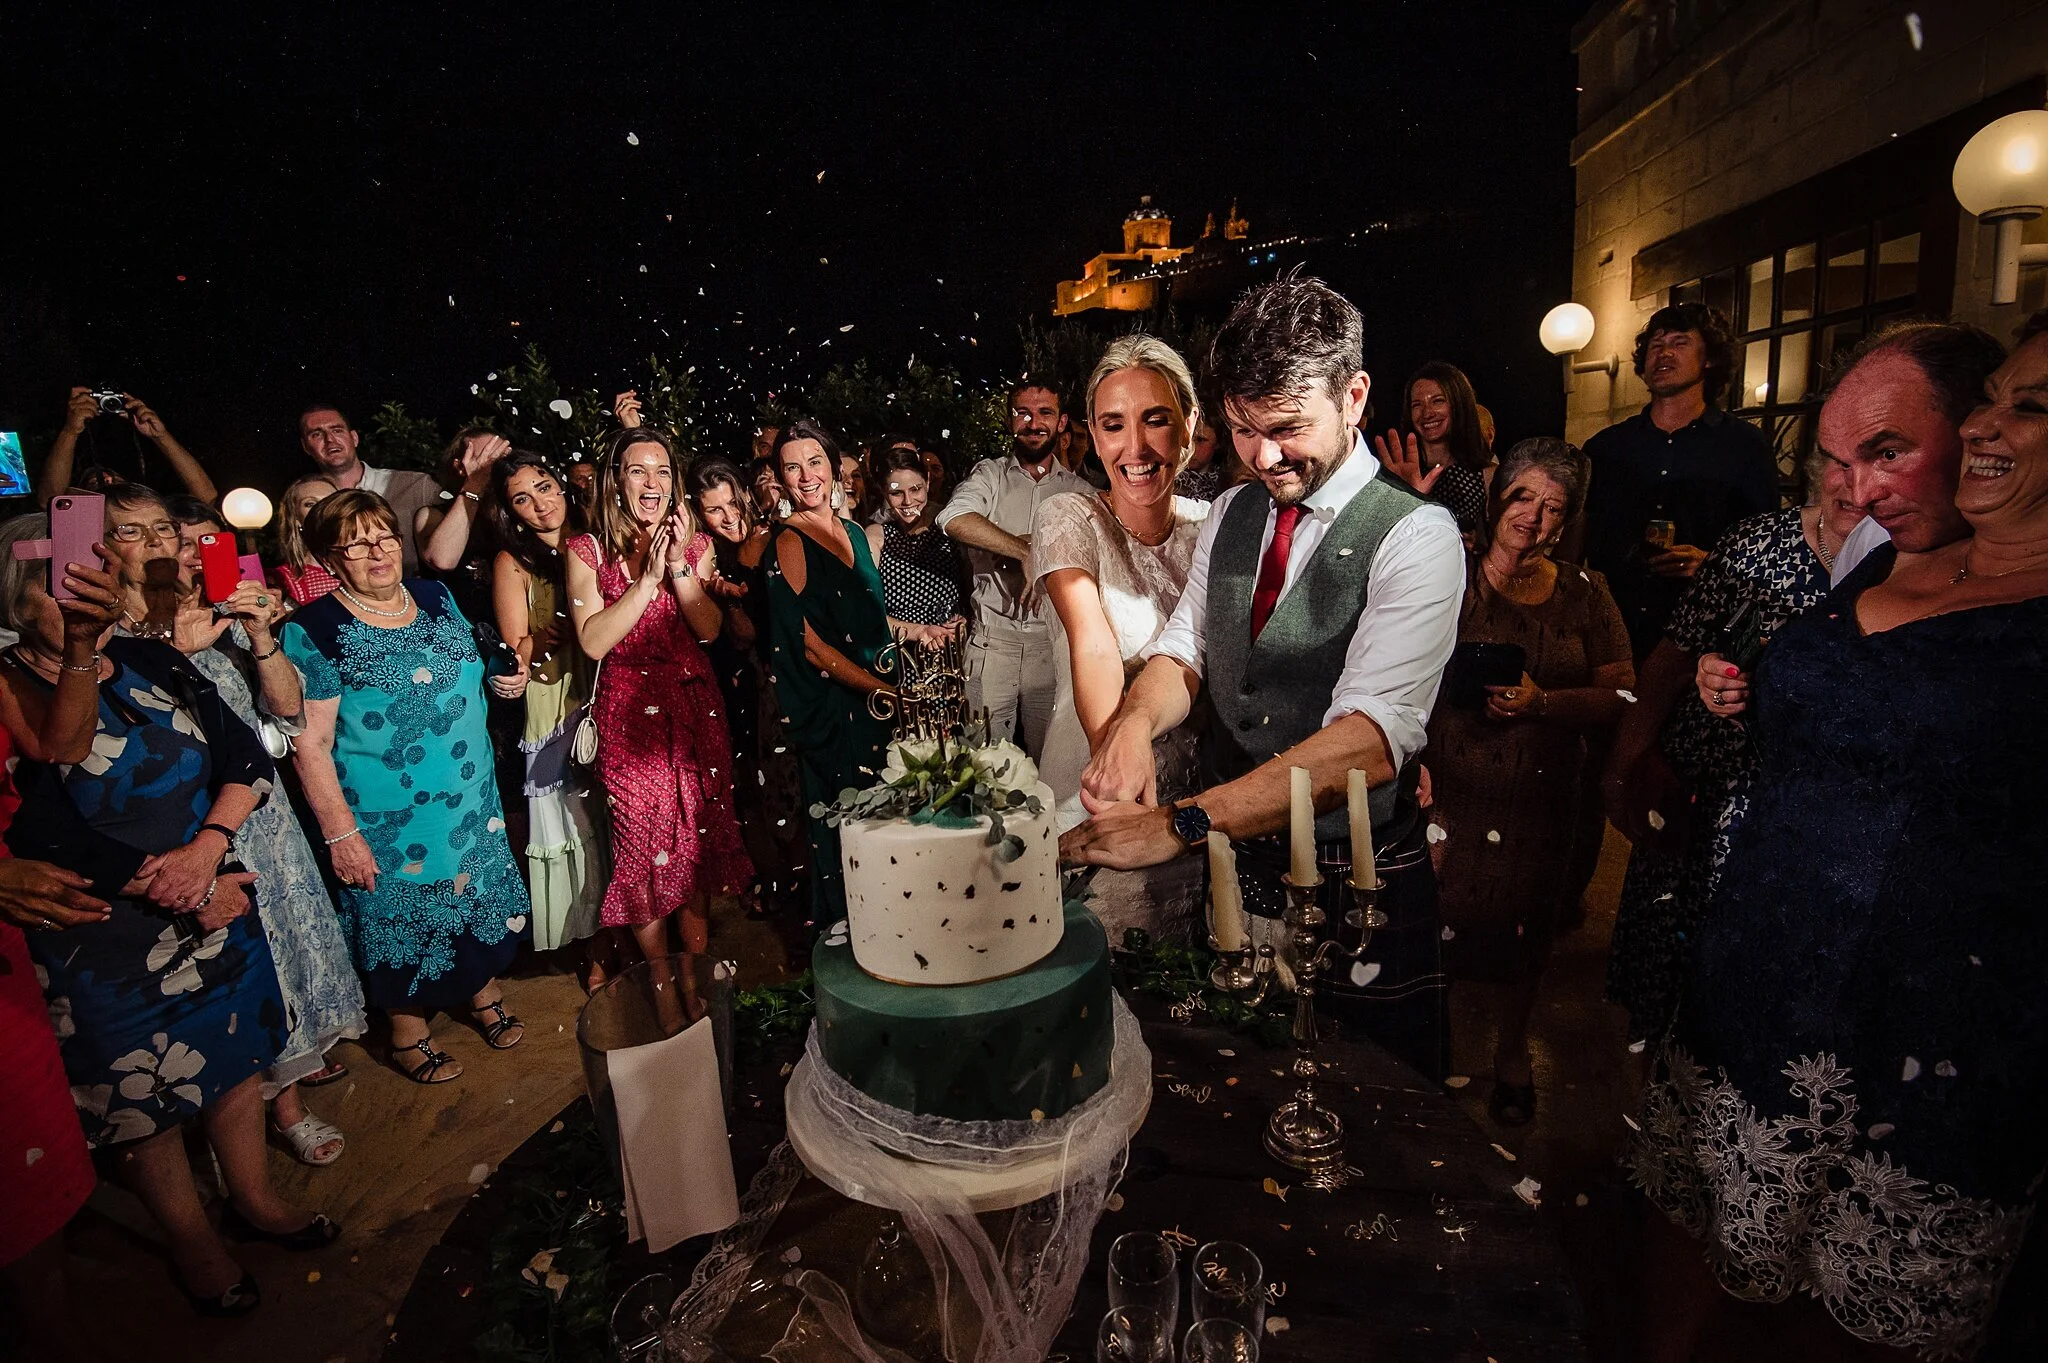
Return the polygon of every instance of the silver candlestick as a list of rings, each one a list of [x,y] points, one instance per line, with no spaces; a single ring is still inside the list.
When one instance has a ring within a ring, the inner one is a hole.
[[[1295,1051],[1290,1073],[1300,1082],[1292,1097],[1271,1115],[1263,1133],[1263,1147],[1277,1161],[1305,1172],[1307,1186],[1329,1192],[1345,1186],[1354,1175],[1343,1154],[1344,1123],[1339,1115],[1317,1101],[1314,1082],[1322,1070],[1317,1055],[1320,1037],[1314,1005],[1320,973],[1340,961],[1361,959],[1374,929],[1386,926],[1387,916],[1376,906],[1380,888],[1375,871],[1372,884],[1360,885],[1355,878],[1347,884],[1353,904],[1345,922],[1361,931],[1359,945],[1347,949],[1335,939],[1321,936],[1328,917],[1316,902],[1320,881],[1303,886],[1283,875],[1286,903],[1282,921],[1290,932],[1284,957],[1294,977],[1295,1005],[1292,1034]],[[1211,985],[1255,1007],[1264,1000],[1275,977],[1272,948],[1264,945],[1256,950],[1218,951],[1219,960],[1211,973]]]

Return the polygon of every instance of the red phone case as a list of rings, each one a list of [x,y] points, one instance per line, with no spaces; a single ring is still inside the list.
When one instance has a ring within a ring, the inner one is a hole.
[[[69,493],[52,498],[49,515],[51,531],[50,595],[57,600],[75,600],[75,595],[63,586],[66,565],[73,563],[96,570],[104,567],[92,548],[105,536],[104,498],[101,494]]]
[[[230,597],[241,579],[238,548],[233,534],[208,532],[199,537],[204,592],[209,603],[219,603]]]

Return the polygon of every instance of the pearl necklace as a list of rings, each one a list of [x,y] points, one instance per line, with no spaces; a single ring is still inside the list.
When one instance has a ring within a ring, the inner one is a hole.
[[[336,589],[341,595],[356,607],[367,614],[385,618],[400,618],[409,613],[415,606],[407,588],[401,583],[401,596],[403,604],[397,610],[384,610],[370,605],[357,596],[344,585],[338,585]]]

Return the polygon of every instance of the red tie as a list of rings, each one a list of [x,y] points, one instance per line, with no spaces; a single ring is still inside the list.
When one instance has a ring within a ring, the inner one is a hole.
[[[1273,538],[1262,560],[1251,607],[1251,637],[1255,642],[1271,615],[1279,599],[1284,581],[1295,528],[1304,510],[1298,503],[1281,506],[1278,510]]]

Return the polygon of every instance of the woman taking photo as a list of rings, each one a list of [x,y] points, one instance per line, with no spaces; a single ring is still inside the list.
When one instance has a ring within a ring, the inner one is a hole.
[[[741,827],[757,875],[748,893],[750,916],[762,916],[772,906],[785,904],[807,879],[800,780],[773,686],[768,683],[764,655],[769,635],[767,561],[771,532],[753,513],[753,503],[737,467],[719,458],[695,462],[686,481],[699,515],[711,537],[719,571],[709,585],[725,616],[719,637],[708,649],[726,704],[733,746],[734,786]]]
[[[970,586],[966,566],[951,536],[936,531],[928,510],[928,485],[922,456],[913,448],[885,449],[880,472],[883,521],[865,527],[871,559],[877,564],[891,631],[932,645],[965,634]]]
[[[583,651],[600,662],[594,704],[598,739],[597,768],[609,795],[613,834],[613,875],[601,908],[604,927],[630,927],[644,959],[669,955],[667,921],[679,908],[682,950],[707,950],[709,895],[741,892],[753,877],[733,806],[733,762],[722,702],[703,643],[716,637],[724,619],[709,586],[717,573],[711,544],[676,493],[675,458],[667,438],[650,428],[620,431],[599,469],[593,532],[571,538],[566,568],[571,617]]]
[[[1374,439],[1381,463],[1419,493],[1450,509],[1469,544],[1480,530],[1486,513],[1493,455],[1483,429],[1473,385],[1462,371],[1447,362],[1433,361],[1422,365],[1408,381],[1398,430]]]
[[[832,802],[844,788],[869,785],[883,766],[892,726],[869,711],[872,693],[891,689],[875,671],[878,656],[890,641],[881,583],[864,530],[843,516],[844,500],[835,472],[840,457],[837,445],[821,427],[805,418],[791,423],[779,434],[774,451],[789,512],[775,538],[769,573],[772,676],[787,722],[784,733],[797,754],[806,806]],[[809,817],[812,923],[821,931],[845,916],[845,898],[838,832],[821,817]]]
[[[346,1066],[325,1056],[336,1041],[364,1035],[365,1001],[317,862],[288,799],[275,798],[255,809],[237,839],[237,857],[265,887],[258,902],[292,1027],[283,1052],[264,1079],[273,1128],[298,1159],[310,1165],[329,1165],[343,1152],[342,1132],[306,1110],[297,1087],[326,1084],[349,1074]],[[273,636],[272,623],[283,604],[263,583],[244,582],[217,608],[202,602],[201,535],[229,533],[211,509],[191,498],[174,498],[167,509],[179,528],[178,581],[187,598],[171,641],[216,688],[233,713],[253,731],[288,738],[302,732],[304,706],[300,678]],[[114,553],[131,613],[141,609],[145,559],[159,552],[155,536],[126,540],[166,507],[109,501],[109,549]]]
[[[1032,529],[1026,578],[1046,594],[1055,656],[1055,702],[1038,769],[1057,798],[1057,824],[1062,833],[1088,817],[1080,802],[1080,775],[1148,646],[1157,638],[1179,601],[1208,504],[1175,495],[1175,477],[1187,461],[1198,413],[1192,378],[1180,355],[1159,339],[1138,333],[1110,344],[1090,376],[1085,395],[1086,420],[1108,477],[1108,491],[1056,494],[1040,504]],[[1198,858],[1179,858],[1163,866],[1136,872],[1096,871],[1091,906],[1117,944],[1130,927],[1184,940],[1194,919],[1203,866]],[[1159,801],[1163,804],[1195,791],[1195,726],[1182,725],[1154,741]]]
[[[494,1050],[517,1046],[524,1028],[505,1008],[499,979],[527,931],[529,904],[507,841],[485,724],[484,669],[469,625],[441,583],[402,580],[402,543],[392,507],[376,494],[347,488],[316,505],[303,527],[308,548],[340,581],[334,592],[300,609],[284,629],[282,647],[305,681],[306,729],[296,743],[296,766],[338,883],[340,920],[369,1003],[390,1018],[393,1066],[420,1084],[445,1082],[461,1075],[461,1064],[434,1046],[428,1019],[438,1010],[466,1013]]]
[[[257,1284],[235,1261],[203,1211],[182,1136],[183,1124],[197,1117],[219,1162],[230,1198],[220,1232],[308,1251],[332,1242],[339,1228],[285,1204],[270,1183],[260,1079],[285,1044],[287,1019],[263,926],[250,911],[253,877],[229,859],[247,816],[270,792],[274,770],[253,733],[232,716],[211,684],[166,644],[111,635],[122,612],[122,588],[114,576],[77,564],[54,565],[74,599],[60,604],[43,588],[50,566],[11,554],[16,543],[48,536],[47,518],[36,514],[0,526],[0,623],[21,636],[0,665],[0,714],[20,758],[14,775],[23,801],[6,833],[12,852],[85,876],[89,895],[110,906],[105,916],[29,937],[53,1016],[68,1019],[61,1055],[89,1146],[116,1152],[111,1170],[147,1207],[165,1231],[178,1284],[195,1310],[207,1316],[241,1316],[261,1303]]]
[[[562,540],[582,531],[582,520],[569,491],[541,455],[513,449],[490,464],[490,515],[499,549],[492,565],[494,612],[501,638],[519,656],[524,682],[510,677],[496,690],[505,697],[524,694],[524,725],[520,738],[528,819],[527,868],[535,949],[548,952],[594,935],[608,872],[602,804],[570,770],[574,738],[590,696],[592,665],[580,647],[568,615]]]
[[[1628,702],[1622,693],[1635,683],[1629,644],[1621,618],[1601,576],[1549,557],[1566,523],[1582,506],[1591,470],[1579,449],[1553,437],[1521,441],[1508,453],[1493,481],[1480,549],[1468,563],[1456,657],[1431,723],[1428,752],[1434,792],[1433,823],[1444,829],[1438,871],[1446,969],[1456,978],[1499,983],[1491,1115],[1501,1125],[1522,1125],[1533,1119],[1537,1098],[1526,1032],[1535,994],[1552,942],[1578,897],[1572,871],[1580,792],[1595,776],[1587,770],[1590,738],[1614,723]],[[1520,677],[1487,686],[1474,677],[1481,645],[1520,659]]]

